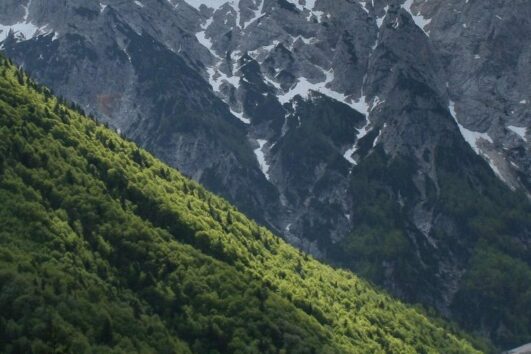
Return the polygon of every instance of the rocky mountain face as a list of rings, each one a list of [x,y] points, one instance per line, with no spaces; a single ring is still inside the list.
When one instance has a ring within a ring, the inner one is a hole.
[[[335,264],[350,267],[407,300],[429,305],[503,344],[519,344],[531,335],[531,323],[518,327],[511,315],[531,317],[516,308],[527,303],[518,294],[528,290],[531,230],[528,197],[531,192],[531,159],[528,129],[531,125],[531,7],[528,0],[137,0],[70,1],[48,0],[4,0],[0,1],[0,38],[2,50],[39,80],[187,174],[219,194],[302,249]],[[488,291],[473,280],[488,272],[493,264],[506,268],[513,261],[523,268],[523,287],[507,290],[519,300],[505,300],[494,310],[489,307],[509,280],[496,280]]]

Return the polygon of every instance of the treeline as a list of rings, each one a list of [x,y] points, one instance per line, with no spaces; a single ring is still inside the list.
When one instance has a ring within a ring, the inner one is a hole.
[[[377,291],[350,273],[330,268],[299,252],[247,218],[226,202],[210,193],[95,121],[83,117],[81,109],[73,110],[41,86],[36,85],[6,59],[0,57],[0,291],[0,353],[376,353],[472,353],[477,352],[455,326],[435,320]]]

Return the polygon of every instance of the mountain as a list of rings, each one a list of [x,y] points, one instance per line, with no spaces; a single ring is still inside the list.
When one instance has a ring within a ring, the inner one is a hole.
[[[444,1],[440,0],[375,1],[339,0],[183,0],[93,1],[25,0],[0,3],[0,38],[4,52],[42,83],[115,128],[158,157],[230,201],[249,216],[268,227],[299,248],[334,265],[346,266],[405,300],[429,306],[507,349],[531,341],[529,294],[531,287],[531,206],[529,202],[531,178],[528,130],[531,120],[530,6],[527,0]]]
[[[376,291],[364,281],[346,271],[333,269],[298,251],[245,217],[232,206],[103,126],[69,108],[42,86],[37,85],[5,59],[0,56],[0,220],[2,225],[0,241],[0,350],[4,353],[47,353],[51,352],[108,353],[154,352],[161,353],[231,353],[250,352],[273,353],[354,353],[359,352],[414,353],[423,352],[474,353],[478,352],[453,329],[439,320],[431,321],[418,311]]]

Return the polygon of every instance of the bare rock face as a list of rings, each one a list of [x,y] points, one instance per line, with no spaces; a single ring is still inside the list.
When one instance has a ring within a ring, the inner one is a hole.
[[[530,105],[531,89],[529,83],[531,76],[530,20],[531,8],[527,1],[467,2],[464,7],[461,1],[419,1],[415,7],[421,17],[431,18],[431,22],[425,27],[429,34],[430,40],[437,51],[445,68],[449,99],[455,103],[455,113],[465,135],[477,136],[476,132],[485,134],[482,142],[474,138],[477,146],[476,151],[491,163],[497,175],[512,188],[525,187],[529,193],[530,182],[529,139],[528,130],[531,120]]]
[[[0,44],[4,52],[38,79],[146,148],[171,165],[217,192],[300,248],[334,264],[350,267],[405,299],[426,304],[473,327],[501,343],[500,334],[507,322],[467,313],[468,276],[487,232],[475,225],[497,213],[491,210],[508,210],[518,205],[528,214],[531,189],[530,135],[531,117],[531,7],[528,0],[181,0],[95,1],[26,0],[0,2]],[[512,218],[513,228],[504,235],[523,252],[514,257],[525,260],[530,253],[531,226],[524,219]]]

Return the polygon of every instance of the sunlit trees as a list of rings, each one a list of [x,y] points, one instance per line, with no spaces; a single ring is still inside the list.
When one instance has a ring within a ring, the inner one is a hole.
[[[476,352],[456,331],[380,293],[350,273],[329,267],[294,249],[244,216],[222,199],[211,194],[105,127],[80,115],[82,109],[73,110],[34,85],[19,85],[15,67],[4,64],[7,79],[0,79],[0,202],[0,352],[151,353],[309,353],[412,352],[425,348],[446,353]]]

